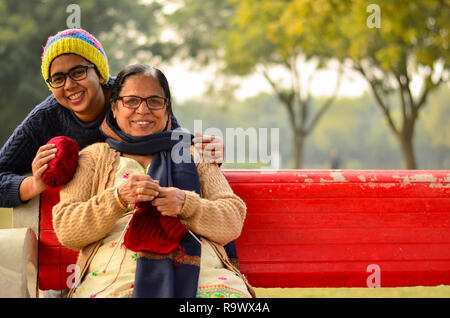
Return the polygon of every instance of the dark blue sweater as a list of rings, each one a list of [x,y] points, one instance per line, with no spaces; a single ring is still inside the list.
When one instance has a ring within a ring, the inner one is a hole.
[[[103,116],[94,122],[87,124],[83,123],[75,116],[73,112],[60,105],[52,95],[51,95],[34,108],[21,124],[16,128],[11,136],[0,150],[0,207],[14,207],[24,203],[20,200],[19,189],[21,183],[25,177],[24,174],[31,172],[31,164],[40,146],[48,142],[52,137],[59,136],[67,136],[77,141],[80,148],[80,150],[87,146],[96,142],[101,142],[105,140],[99,129],[103,120]],[[115,78],[110,78],[107,88],[110,88]]]

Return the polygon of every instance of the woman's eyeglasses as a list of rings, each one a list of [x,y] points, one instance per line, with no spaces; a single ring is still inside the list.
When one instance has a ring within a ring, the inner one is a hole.
[[[49,78],[45,81],[53,88],[59,88],[65,85],[66,81],[66,76],[68,75],[71,79],[75,81],[79,81],[84,79],[87,77],[87,73],[88,69],[95,67],[94,63],[89,65],[80,65],[76,66],[70,70],[66,73],[58,73],[54,74]]]
[[[158,96],[152,96],[145,98],[144,98],[137,96],[119,96],[118,99],[122,101],[123,105],[128,108],[135,109],[139,108],[142,102],[145,101],[147,106],[150,110],[158,110],[162,109],[166,106],[167,102],[167,98],[162,97]]]

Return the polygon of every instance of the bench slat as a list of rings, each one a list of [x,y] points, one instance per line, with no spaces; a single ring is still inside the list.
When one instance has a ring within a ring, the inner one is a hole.
[[[258,183],[257,185],[249,183],[236,183],[231,185],[234,191],[243,199],[253,199],[257,198],[266,199],[269,197],[274,200],[304,198],[327,198],[337,200],[345,198],[401,198],[406,199],[411,198],[448,198],[450,194],[450,187],[433,187],[429,185],[421,183],[415,184],[384,184],[383,186],[376,184],[342,183],[318,183],[302,184],[284,183],[280,184],[266,183]]]
[[[271,213],[290,213],[294,214],[303,213],[308,213],[313,214],[322,212],[327,213],[337,212],[352,213],[360,212],[369,213],[377,213],[381,215],[396,213],[397,212],[403,213],[406,211],[411,214],[414,213],[447,213],[450,209],[450,200],[448,198],[435,198],[431,200],[428,198],[416,198],[412,197],[407,199],[401,198],[384,198],[381,200],[378,198],[342,198],[338,200],[334,198],[297,198],[278,200],[264,198],[260,199],[248,198],[245,200],[250,216],[262,213],[268,214]]]
[[[428,228],[409,228],[402,231],[398,229],[372,228],[365,229],[361,228],[332,228],[310,229],[306,228],[296,229],[283,229],[280,234],[280,230],[274,229],[267,230],[263,232],[257,229],[247,227],[242,237],[238,239],[239,245],[241,249],[251,246],[259,246],[269,244],[291,244],[308,245],[337,244],[350,244],[354,243],[356,238],[360,243],[385,244],[438,243],[450,243],[450,229]]]
[[[304,287],[367,287],[367,280],[374,271],[368,270],[368,266],[372,263],[361,261],[356,262],[334,263],[323,263],[319,262],[311,263],[278,263],[244,264],[248,269],[249,273],[246,275],[250,282],[254,281],[258,282],[258,287],[270,288],[281,287],[285,288]],[[443,284],[449,285],[450,280],[450,261],[431,261],[427,262],[419,261],[405,261],[401,262],[391,261],[381,261],[376,263],[380,269],[380,287],[430,286],[435,286]]]

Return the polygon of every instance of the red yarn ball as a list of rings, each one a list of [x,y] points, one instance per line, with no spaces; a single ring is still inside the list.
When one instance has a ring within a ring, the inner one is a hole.
[[[49,140],[46,144],[54,144],[57,149],[55,158],[50,161],[47,168],[42,177],[44,183],[51,188],[56,188],[65,184],[71,180],[77,167],[78,159],[79,147],[76,141],[65,136],[58,136]]]

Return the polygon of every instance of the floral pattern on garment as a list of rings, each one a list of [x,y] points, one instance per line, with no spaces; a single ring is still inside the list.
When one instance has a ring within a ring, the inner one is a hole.
[[[126,248],[121,242],[117,244],[120,235],[131,215],[132,214],[128,213],[118,221],[112,231],[105,237],[102,245],[94,257],[90,265],[87,273],[80,286],[75,292],[73,297],[90,298],[119,297],[129,297],[130,293],[132,296],[136,264],[136,260],[133,258],[134,252]]]
[[[211,246],[206,241],[202,241],[201,260],[198,288],[196,296],[198,298],[251,298],[251,296],[244,281],[233,272],[225,268],[222,262]]]
[[[250,297],[247,293],[240,290],[234,289],[226,285],[220,284],[221,285],[199,286],[198,288],[196,298],[248,298]]]

